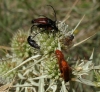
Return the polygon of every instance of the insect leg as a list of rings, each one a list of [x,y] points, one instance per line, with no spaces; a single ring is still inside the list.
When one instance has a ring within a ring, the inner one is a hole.
[[[33,27],[36,25],[32,25],[30,32],[31,33],[32,33]]]
[[[40,33],[45,30],[45,29],[37,33],[33,36],[33,38]]]

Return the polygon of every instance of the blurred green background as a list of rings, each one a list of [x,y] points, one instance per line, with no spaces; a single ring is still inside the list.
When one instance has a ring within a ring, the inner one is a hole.
[[[5,56],[5,49],[2,48],[2,46],[10,47],[10,42],[14,33],[15,33],[20,29],[22,29],[26,31],[29,31],[30,27],[32,26],[31,21],[32,19],[37,18],[38,18],[40,13],[40,15],[44,15],[51,18],[52,19],[54,19],[51,13],[54,12],[49,8],[45,6],[48,5],[52,5],[56,11],[57,15],[57,19],[58,21],[62,21],[65,17],[72,7],[75,1],[76,0],[0,0],[0,56],[1,58],[4,54]],[[93,34],[97,33],[97,34],[87,41],[79,46],[75,48],[70,51],[70,55],[72,55],[72,58],[76,58],[76,56],[81,57],[79,58],[84,58],[88,59],[92,52],[92,51],[94,47],[94,61],[93,61],[96,65],[99,64],[100,64],[99,59],[100,61],[100,0],[79,0],[75,7],[73,8],[71,13],[70,14],[70,19],[69,17],[67,21],[66,19],[66,24],[70,25],[69,26],[69,30],[74,29],[74,28],[85,13],[85,18],[83,19],[81,23],[77,29],[75,33],[75,36],[74,43],[76,43],[88,37]]]

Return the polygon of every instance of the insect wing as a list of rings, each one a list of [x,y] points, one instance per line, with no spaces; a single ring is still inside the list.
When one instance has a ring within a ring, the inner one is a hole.
[[[70,75],[71,77],[71,72],[72,72],[71,68],[69,66],[66,61],[63,60],[61,63],[62,65],[61,69],[62,73],[62,76],[65,82],[67,82],[71,79]]]

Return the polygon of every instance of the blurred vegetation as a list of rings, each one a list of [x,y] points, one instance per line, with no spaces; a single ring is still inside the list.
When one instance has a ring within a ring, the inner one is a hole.
[[[10,47],[10,44],[13,34],[17,32],[19,28],[20,29],[29,30],[32,24],[31,25],[31,20],[40,16],[38,15],[44,15],[53,19],[53,17],[51,13],[54,12],[49,8],[45,6],[48,5],[52,5],[56,11],[57,15],[57,20],[59,21],[64,19],[66,15],[72,7],[75,0],[0,0],[0,57],[1,57],[6,53],[4,52],[9,51],[5,48],[2,48],[2,46]],[[85,58],[88,59],[94,47],[94,63],[96,64],[100,64],[99,59],[100,61],[100,47],[99,49],[100,43],[100,0],[79,0],[79,1],[75,7],[72,10],[70,14],[70,16],[66,21],[66,22],[69,26],[69,30],[74,28],[85,13],[85,17],[77,29],[75,33],[75,36],[74,43],[78,42],[86,38],[95,33],[97,33],[96,35],[83,44],[79,46],[74,49],[70,50],[70,54],[72,59],[76,59],[77,57],[81,58]],[[89,92],[88,90],[87,92]],[[92,90],[91,92],[93,92]]]

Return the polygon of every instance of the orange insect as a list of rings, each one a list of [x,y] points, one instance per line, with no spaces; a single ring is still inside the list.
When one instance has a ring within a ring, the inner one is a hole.
[[[59,67],[60,69],[61,75],[63,78],[65,82],[67,82],[71,79],[70,74],[71,76],[72,71],[70,67],[66,61],[65,61],[63,53],[59,50],[56,50],[55,53],[58,60]]]

